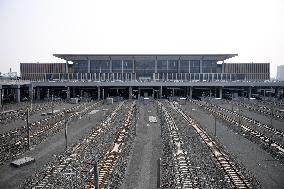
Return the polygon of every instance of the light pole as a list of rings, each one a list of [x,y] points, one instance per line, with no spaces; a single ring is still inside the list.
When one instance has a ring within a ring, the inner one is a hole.
[[[66,109],[64,109],[64,113],[65,123],[65,148],[67,152],[68,143],[67,138],[67,113]]]
[[[242,111],[240,107],[238,108],[239,112],[239,117],[238,124],[240,127],[241,121],[241,113]]]
[[[30,150],[30,133],[29,120],[29,110],[27,107],[27,114],[26,112],[27,116],[26,120],[27,126],[28,140],[27,139],[28,145],[28,150]]]
[[[216,136],[216,117],[212,112],[211,116],[213,116],[214,120],[214,136]]]
[[[214,116],[214,136],[216,136],[216,116]]]
[[[3,99],[4,95],[2,89],[1,90],[1,100],[2,110],[4,113],[4,104]]]
[[[272,129],[273,127],[273,107],[271,105],[271,117],[270,122]]]
[[[30,98],[32,99],[30,100],[31,102],[30,108],[32,112],[32,106],[34,93],[33,88],[31,92],[32,93]]]
[[[99,176],[98,165],[97,160],[94,160],[94,169],[93,167],[94,171],[94,181],[95,189],[99,189]]]
[[[160,179],[161,175],[160,171],[161,167],[161,159],[160,157],[157,161],[157,189],[159,189],[161,184],[160,183]]]
[[[53,93],[52,95],[52,99],[51,103],[52,109],[52,116],[54,114],[54,110],[53,97]]]

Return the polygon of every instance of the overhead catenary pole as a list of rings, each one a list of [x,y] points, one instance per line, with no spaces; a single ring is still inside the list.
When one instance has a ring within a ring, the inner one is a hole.
[[[95,189],[99,189],[99,174],[97,162],[95,159],[94,164],[94,181]]]
[[[239,106],[239,115],[238,126],[240,126],[241,122],[241,110]]]
[[[52,102],[51,106],[52,104],[52,116],[54,114],[54,110],[53,97],[53,93],[52,95],[52,99],[51,104]]]
[[[160,167],[161,159],[160,157],[157,161],[157,189],[161,188],[160,187]]]
[[[28,146],[28,150],[30,150],[30,133],[29,120],[29,110],[27,107],[27,114],[26,112],[27,116],[26,120],[27,126],[27,132],[28,136],[27,140]]]
[[[214,136],[216,136],[216,116],[214,116],[215,120],[214,118]]]
[[[271,107],[271,117],[270,122],[272,129],[273,127],[273,107]]]
[[[67,138],[67,112],[68,111],[64,110],[64,114],[65,124],[65,148],[67,152],[68,143]]]

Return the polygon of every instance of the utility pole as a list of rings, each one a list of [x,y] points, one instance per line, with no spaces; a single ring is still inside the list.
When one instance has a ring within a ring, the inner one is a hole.
[[[51,103],[52,107],[52,116],[54,114],[54,110],[53,97],[53,93],[52,95],[52,99]]]
[[[157,189],[161,188],[160,187],[160,175],[161,177],[160,173],[160,169],[161,159],[160,157],[157,161]]]
[[[238,124],[240,127],[241,121],[241,110],[239,106],[239,119]]]
[[[99,189],[99,175],[97,162],[95,159],[94,164],[94,181],[95,189]]]
[[[27,129],[28,137],[27,141],[28,143],[28,150],[30,150],[30,134],[29,121],[29,110],[27,107],[27,114],[26,112],[27,116],[26,121],[27,125]]]
[[[68,111],[64,110],[65,124],[65,143],[66,141],[65,146],[66,152],[67,150],[68,145],[67,136],[67,112]]]
[[[272,129],[273,127],[273,107],[271,105],[271,118],[270,122]]]
[[[135,106],[135,116],[134,120],[135,118],[134,125],[134,134],[136,137],[137,133],[137,121],[138,123],[137,119],[137,115],[138,117],[137,113],[138,115],[136,104]]]
[[[32,107],[34,93],[33,88],[31,94],[32,92],[32,94],[30,98],[32,99],[30,99],[31,103],[30,108],[32,112],[33,105]]]
[[[216,116],[214,116],[215,120],[213,121],[215,122],[214,125],[214,136],[216,136]]]

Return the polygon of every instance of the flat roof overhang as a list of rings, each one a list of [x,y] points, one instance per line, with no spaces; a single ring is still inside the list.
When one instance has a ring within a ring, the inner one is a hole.
[[[62,86],[69,87],[67,86],[74,87],[99,87],[97,86],[106,87],[130,87],[128,86],[137,87],[158,87],[162,86],[167,87],[184,87],[188,86],[197,87],[284,87],[284,82],[176,82],[134,82],[136,81],[130,82],[132,81],[126,82],[85,82],[81,81],[77,82],[71,82],[65,81],[67,82],[31,82],[34,87],[40,86],[41,87],[64,87]]]
[[[223,61],[225,60],[239,55],[237,54],[54,54],[52,55],[56,57],[68,61],[89,60],[134,60],[151,60],[155,59],[160,60],[200,60],[210,60]]]

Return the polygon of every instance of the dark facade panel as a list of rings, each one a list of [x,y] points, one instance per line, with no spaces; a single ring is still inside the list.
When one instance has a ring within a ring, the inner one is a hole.
[[[270,78],[270,69],[269,71],[270,64],[268,63],[224,63],[224,73],[228,73],[233,74],[233,78],[237,80],[249,80],[247,79],[254,80],[269,80]]]

